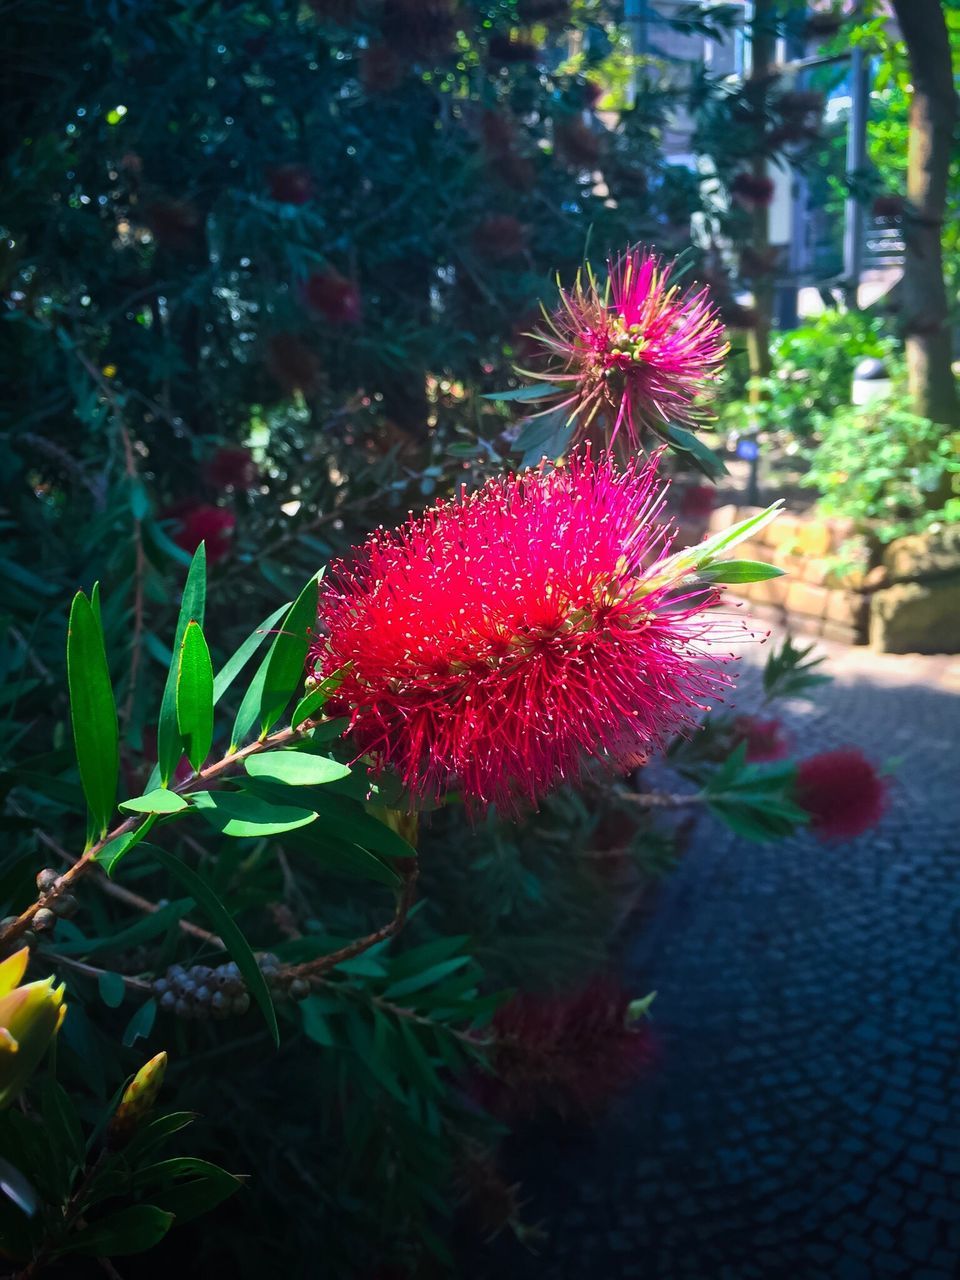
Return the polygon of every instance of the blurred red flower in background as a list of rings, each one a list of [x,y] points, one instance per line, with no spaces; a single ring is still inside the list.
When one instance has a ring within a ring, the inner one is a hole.
[[[795,789],[796,802],[809,813],[813,833],[823,840],[852,839],[877,825],[884,813],[887,803],[887,784],[864,754],[857,748],[845,748],[819,754],[803,761],[798,765]]]

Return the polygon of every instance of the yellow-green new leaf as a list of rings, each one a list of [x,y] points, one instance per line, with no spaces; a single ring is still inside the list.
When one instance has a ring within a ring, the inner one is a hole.
[[[214,719],[214,678],[209,650],[200,623],[191,620],[185,630],[180,651],[176,691],[177,724],[187,756],[194,770],[199,772],[212,747]]]
[[[114,809],[119,770],[119,736],[116,707],[105,650],[102,628],[96,612],[85,595],[78,591],[71,608],[67,644],[67,668],[71,718],[76,754],[84,793],[90,813],[92,835],[101,837],[106,833]]]

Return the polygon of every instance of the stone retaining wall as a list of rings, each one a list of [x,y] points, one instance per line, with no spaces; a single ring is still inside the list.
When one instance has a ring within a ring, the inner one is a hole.
[[[853,644],[868,644],[880,652],[960,653],[960,526],[954,525],[899,539],[884,548],[876,546],[865,555],[862,567],[844,569],[842,549],[856,534],[853,520],[818,516],[785,514],[736,548],[736,558],[761,560],[784,569],[785,577],[733,587],[730,593],[749,601],[753,611],[801,632]],[[716,509],[709,518],[708,532],[718,532],[758,512],[759,508],[726,506]],[[682,528],[680,540],[698,541],[703,531]]]

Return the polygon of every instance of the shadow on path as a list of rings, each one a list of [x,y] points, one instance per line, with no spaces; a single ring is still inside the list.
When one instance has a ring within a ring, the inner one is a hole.
[[[654,1280],[741,1280],[782,1276],[800,1280],[871,1280],[900,1274],[914,1280],[953,1280],[960,1265],[960,696],[948,687],[918,683],[931,672],[915,659],[892,665],[846,654],[836,683],[817,692],[816,701],[788,703],[783,716],[801,756],[843,745],[858,744],[877,761],[901,756],[888,813],[878,829],[854,842],[823,847],[805,833],[777,846],[748,844],[708,818],[700,823],[684,861],[664,886],[654,917],[626,950],[626,975],[631,992],[657,991],[654,1026],[663,1051],[656,1073],[620,1102],[597,1129],[538,1131],[513,1144],[511,1175],[522,1179],[529,1198],[525,1220],[544,1219],[552,1234],[538,1257],[500,1240],[474,1265],[473,1279]],[[741,706],[749,706],[756,668],[746,671]]]

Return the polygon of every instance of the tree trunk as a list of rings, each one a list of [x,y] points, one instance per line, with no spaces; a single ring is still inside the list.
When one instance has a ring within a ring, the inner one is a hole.
[[[943,271],[941,237],[956,111],[949,37],[940,0],[893,0],[893,7],[907,47],[913,90],[910,112],[907,185],[908,205],[904,220],[905,255],[902,299],[909,386],[916,413],[950,426],[960,421],[956,383],[951,369],[952,339]]]
[[[776,0],[756,0],[751,25],[751,67],[747,82],[748,92],[752,87],[755,104],[764,98],[775,76],[777,21]],[[754,276],[752,288],[754,303],[755,323],[747,334],[747,350],[751,377],[755,380],[768,377],[771,372],[770,341],[774,300],[774,278],[771,272],[765,271]],[[753,224],[750,244],[759,263],[769,254],[770,205],[760,202],[752,213]],[[761,179],[768,177],[765,141],[761,133],[752,166],[754,176]],[[755,384],[750,393],[751,400],[757,402],[766,396],[764,390]]]

